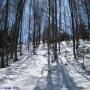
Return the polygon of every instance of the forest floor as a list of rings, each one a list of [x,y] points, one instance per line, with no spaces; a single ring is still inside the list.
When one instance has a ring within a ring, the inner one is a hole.
[[[39,48],[36,51],[36,55],[33,55],[32,52],[32,48],[30,48],[30,51],[27,51],[27,47],[25,45],[23,48],[23,55],[19,57],[19,61],[12,64],[8,67],[3,69],[0,69],[0,90],[89,90],[90,88],[90,60],[89,62],[90,56],[90,52],[88,55],[87,53],[87,58],[85,58],[86,71],[81,68],[82,59],[80,59],[79,63],[75,62],[77,61],[73,59],[72,48],[72,44],[67,44],[64,42],[62,42],[61,49],[61,54],[58,54],[58,60],[52,63],[52,58],[53,60],[52,53],[51,54],[49,58],[50,62],[48,60],[47,50],[47,46],[46,45],[44,46],[41,44]],[[87,43],[88,47],[90,44],[88,43]]]

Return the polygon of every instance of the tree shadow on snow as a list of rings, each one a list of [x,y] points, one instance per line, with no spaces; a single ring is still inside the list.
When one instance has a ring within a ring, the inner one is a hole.
[[[54,63],[57,63],[55,65],[51,65],[52,63],[51,64],[50,59],[48,59],[48,73],[46,77],[44,77],[42,76],[38,81],[36,87],[32,90],[83,90],[83,88],[81,87],[77,87],[75,83],[71,77],[69,75],[65,69],[64,71],[63,65],[61,63],[60,64],[58,60]]]

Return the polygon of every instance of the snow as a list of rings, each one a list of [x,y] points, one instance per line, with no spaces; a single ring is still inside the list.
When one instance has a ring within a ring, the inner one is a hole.
[[[32,56],[31,51],[26,53],[27,52],[24,52],[24,56],[21,57],[23,58],[18,57],[23,60],[21,60],[11,65],[10,66],[10,67],[3,69],[0,70],[0,87],[11,86],[9,87],[14,87],[16,86],[20,88],[20,90],[33,90],[33,89],[37,83],[38,79],[41,78],[41,77],[43,74],[45,77],[46,73],[45,71],[44,75],[42,70],[44,68],[47,63],[47,58],[44,57],[43,55],[44,55],[46,51],[44,49],[44,51],[40,49],[39,48],[40,52],[39,50],[37,54],[39,55],[33,55]],[[42,75],[41,74],[42,71]]]
[[[79,61],[79,62],[78,64],[76,60],[74,60],[72,53],[72,46],[71,48],[69,44],[69,46],[64,43],[65,44],[63,44],[68,52],[68,53],[65,54],[65,52],[63,49],[63,46],[62,48],[62,52],[64,52],[61,56],[63,56],[61,58],[64,64],[67,63],[66,69],[69,74],[70,78],[73,80],[76,85],[77,89],[74,90],[83,90],[81,89],[85,90],[89,90],[90,88],[90,73],[89,74],[88,75],[87,71],[88,70],[90,72],[90,62],[89,59],[88,60],[86,57],[87,55],[90,59],[90,53],[88,53],[85,55],[85,64],[86,68],[87,70],[86,70],[84,70],[81,68],[81,64],[83,60],[82,61],[82,57]],[[88,46],[89,50],[90,48],[90,43],[88,42],[89,43],[81,41],[80,40],[80,45],[87,46]]]
[[[26,45],[23,45],[23,56],[19,56],[19,61],[12,64],[8,67],[3,69],[0,69],[0,90],[89,90],[90,88],[90,83],[89,66],[88,66],[87,71],[83,70],[77,62],[73,59],[72,48],[72,44],[66,44],[66,42],[62,42],[61,47],[61,55],[58,54],[58,61],[57,61],[53,63],[51,62],[52,58],[52,54],[48,60],[47,50],[47,46],[46,45],[44,46],[41,44],[39,48],[37,48],[36,53],[36,55],[33,55],[32,52],[32,46],[28,52],[27,49]],[[85,62],[86,66],[88,65],[90,65],[88,62],[88,59],[86,59]],[[87,46],[89,46],[89,43],[87,43]],[[88,58],[90,55],[90,54],[88,54]],[[12,89],[7,89],[7,88],[11,88]],[[67,64],[67,65],[64,64],[68,63]],[[49,61],[50,59],[50,63]]]

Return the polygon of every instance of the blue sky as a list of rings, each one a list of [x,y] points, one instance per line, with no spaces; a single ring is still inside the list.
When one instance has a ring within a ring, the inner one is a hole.
[[[70,28],[70,18],[69,17],[70,17],[70,11],[69,10],[68,0],[61,0],[62,3],[61,12],[63,14],[61,15],[61,20],[62,20],[62,29],[65,29],[65,21],[66,21],[66,25],[68,25],[66,27],[67,32],[70,32],[71,31],[71,28]],[[26,3],[26,6],[25,6],[25,12],[24,12],[24,22],[23,22],[23,39],[25,41],[27,40],[28,34],[27,33],[28,33],[28,27],[29,27],[28,21],[29,22],[29,3],[30,1]],[[44,20],[42,21],[42,32],[45,24],[46,18],[45,17],[46,15],[43,16],[42,20]],[[33,15],[32,15],[33,13],[31,13],[31,25],[32,26],[31,29],[33,29]],[[59,12],[59,9],[57,9],[58,10],[58,14],[57,15],[58,16],[58,23],[59,23],[59,14],[60,12]],[[66,20],[64,19],[64,9],[66,14]],[[59,4],[58,4],[58,8],[59,8]],[[44,9],[46,8],[47,11],[47,6]],[[41,0],[40,1],[42,2]],[[44,4],[43,5],[44,6]],[[59,1],[59,0],[58,0]],[[44,3],[44,2],[43,2]],[[41,3],[42,4],[42,3]],[[32,11],[31,11],[32,12]],[[65,20],[65,21],[64,20]]]

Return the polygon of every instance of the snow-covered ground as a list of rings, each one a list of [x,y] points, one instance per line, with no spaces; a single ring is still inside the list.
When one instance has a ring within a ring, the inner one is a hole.
[[[76,60],[74,60],[73,55],[73,51],[72,53],[73,47],[72,49],[72,44],[66,44],[66,42],[61,43],[63,44],[62,47],[61,51],[61,55],[60,58],[62,59],[63,63],[67,63],[67,66],[65,67],[67,72],[68,72],[71,80],[71,84],[75,84],[73,85],[77,87],[78,88],[74,90],[89,90],[90,88],[90,60],[89,62],[90,58],[90,52],[88,52],[86,53],[84,57],[85,61],[84,60],[85,64],[86,70],[83,70],[82,67],[83,58],[78,59],[79,63],[78,64]],[[88,47],[88,51],[90,50],[90,42],[86,42],[80,41],[80,47],[85,46],[83,47]],[[87,57],[88,55],[88,59]]]
[[[26,46],[23,47],[23,56],[21,56],[19,57],[19,61],[12,64],[8,67],[3,69],[0,69],[0,90],[89,90],[90,88],[90,81],[89,68],[88,66],[88,71],[83,70],[77,62],[73,59],[72,50],[72,44],[68,44],[68,45],[64,42],[61,43],[64,45],[61,45],[61,55],[58,56],[59,60],[53,63],[52,62],[49,62],[47,54],[47,47],[41,44],[40,47],[36,50],[37,54],[35,55],[32,54],[32,47],[28,53]],[[50,60],[51,61],[52,57],[51,55]],[[64,64],[68,63],[67,64],[67,65]],[[88,59],[87,61],[89,61]],[[88,43],[87,44],[88,46]]]
[[[19,90],[33,90],[34,88],[37,84],[38,80],[42,77],[43,77],[43,79],[46,74],[46,72],[43,73],[43,70],[44,68],[47,64],[47,58],[46,58],[42,55],[45,55],[46,51],[47,50],[42,50],[42,48],[39,48],[37,53],[38,54],[34,56],[33,54],[32,56],[32,51],[31,49],[28,53],[28,51],[24,49],[24,55],[21,57],[19,57],[20,60],[19,61],[15,63],[10,65],[10,67],[4,69],[0,69],[0,88],[5,88],[5,87],[9,88],[7,87],[11,88],[10,87],[14,88],[17,87],[21,89]]]

